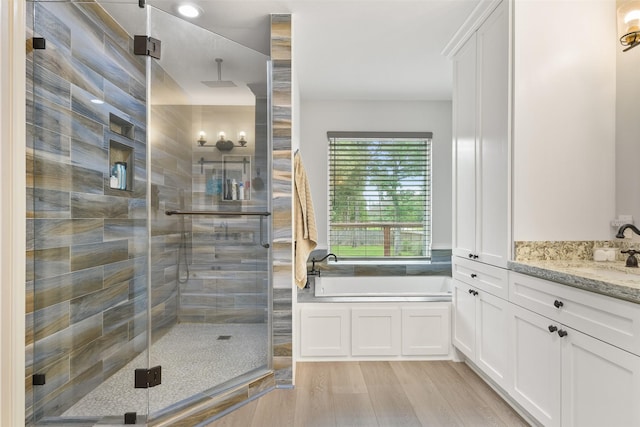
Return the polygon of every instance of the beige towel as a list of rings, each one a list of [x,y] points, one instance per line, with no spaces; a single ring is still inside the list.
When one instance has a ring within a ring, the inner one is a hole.
[[[299,152],[294,155],[294,225],[295,257],[294,261],[296,285],[300,288],[304,287],[307,281],[307,261],[310,253],[317,246],[317,231],[313,206],[308,180]]]

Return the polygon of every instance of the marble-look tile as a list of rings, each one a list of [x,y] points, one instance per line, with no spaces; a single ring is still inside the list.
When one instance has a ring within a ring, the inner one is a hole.
[[[43,189],[59,191],[70,191],[72,186],[71,177],[71,171],[68,164],[62,162],[54,161],[38,155],[33,158],[33,184],[35,189],[41,190]]]
[[[67,328],[36,342],[36,351],[34,355],[34,364],[39,367],[51,364],[63,357],[67,357],[70,352],[83,346],[99,338],[102,332],[102,315],[97,315],[74,324],[72,324]]]
[[[35,235],[33,245],[38,249],[49,249],[80,244],[97,243],[102,241],[103,233],[103,220],[97,219],[36,219],[32,221]]]
[[[103,314],[103,328],[105,333],[115,330],[127,325],[130,322],[137,316],[146,312],[147,296],[143,295],[132,299],[130,298],[123,303],[110,307],[106,308]]]
[[[34,307],[37,310],[66,301],[76,297],[102,289],[103,285],[103,271],[101,266],[95,268],[82,270],[67,274],[49,277],[37,280],[35,285],[34,298]]]
[[[33,197],[31,203],[27,202],[27,208],[28,216],[36,218],[71,218],[70,197],[70,193],[67,191],[49,190],[50,189],[35,188],[33,191]]]
[[[68,163],[68,159],[70,152],[70,137],[43,128],[38,126],[27,125],[27,139],[30,140],[33,148],[37,154],[37,157],[48,159],[50,161],[56,161],[64,163]]]
[[[70,250],[70,262],[71,270],[75,271],[121,261],[128,259],[128,240],[120,240],[118,241],[106,242],[93,244],[79,245],[72,246]]]
[[[87,318],[103,312],[108,309],[116,306],[127,301],[129,294],[129,285],[127,281],[123,283],[89,294],[73,299],[70,302],[71,323],[77,323]]]
[[[42,309],[35,311],[33,315],[34,327],[34,339],[37,341],[47,337],[64,329],[70,326],[70,308],[68,300],[57,304],[48,306]]]
[[[69,109],[71,105],[71,87],[70,83],[49,69],[42,66],[38,60],[34,61],[33,74],[34,94],[40,97],[45,98],[53,103],[65,108]]]
[[[34,399],[37,406],[42,400],[46,401],[47,396],[55,393],[65,385],[69,383],[70,379],[69,362],[67,358],[63,358],[47,366],[38,367],[37,373],[46,375],[46,383],[41,386],[36,386],[33,388],[34,392]]]
[[[40,2],[35,4],[34,17],[33,25],[38,34],[48,39],[56,41],[56,46],[67,51],[71,51],[71,29],[65,24],[65,20],[60,16],[59,12],[61,8],[51,5],[47,5]]]
[[[75,193],[71,193],[71,215],[75,218],[127,218],[129,214],[129,203],[128,199],[122,197],[108,196],[102,196],[93,194]]]
[[[248,397],[250,398],[257,395],[269,390],[275,388],[276,384],[275,381],[275,377],[273,373],[270,373],[250,383],[249,386]]]
[[[64,247],[60,248],[55,248],[39,250],[35,250],[32,252],[33,258],[34,274],[34,278],[38,280],[49,277],[61,275],[70,272],[70,251],[68,247]],[[38,284],[36,281],[36,287]]]
[[[71,164],[75,166],[80,166],[100,173],[102,179],[102,174],[107,171],[108,159],[108,150],[96,145],[79,140],[73,139],[71,142]]]
[[[63,135],[98,144],[103,140],[103,124],[92,120],[70,110],[56,105],[44,98],[35,96],[35,125]]]

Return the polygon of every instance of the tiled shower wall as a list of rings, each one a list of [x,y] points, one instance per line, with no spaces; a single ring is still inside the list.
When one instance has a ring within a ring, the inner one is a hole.
[[[144,58],[133,56],[132,39],[97,4],[47,3],[27,3],[27,38],[33,35],[46,38],[46,50],[28,51],[27,75],[27,95],[27,215],[27,326],[26,345],[27,423],[44,415],[57,416],[146,348],[147,298],[146,129],[146,99]],[[116,190],[109,187],[110,153],[115,147],[131,149],[128,172],[133,176],[128,190]],[[46,374],[46,385],[31,387],[32,373]],[[130,124],[133,131],[123,132],[122,123]],[[91,103],[92,98],[103,100],[104,104]]]
[[[273,158],[272,178],[273,192],[273,350],[273,361],[276,377],[276,381],[279,386],[287,386],[292,384],[292,289],[293,284],[292,267],[293,263],[292,256],[293,235],[292,228],[292,58],[291,54],[292,30],[292,16],[288,14],[273,14],[271,18],[271,48],[273,92],[272,100]]]
[[[260,245],[260,217],[238,216],[193,216],[192,221],[192,234],[187,246],[192,249],[189,258],[189,280],[181,285],[179,320],[184,322],[226,324],[224,323],[266,324],[268,320],[269,275],[268,250]],[[266,131],[266,99],[257,99],[258,106],[193,106],[192,149],[192,176],[193,188],[192,205],[187,206],[187,210],[206,211],[267,211],[268,186],[252,188],[250,183],[246,192],[248,200],[223,200],[222,189],[218,187],[222,180],[223,158],[248,162],[232,166],[242,169],[246,181],[256,181],[258,170],[262,171],[261,180],[266,180],[266,157],[268,142]],[[195,139],[201,123],[206,123],[209,129],[225,129],[225,124],[233,123],[244,126],[251,137],[245,147],[237,147],[230,151],[219,151],[211,142],[203,147],[196,146]],[[265,218],[262,238],[267,239],[267,226],[269,219]],[[181,278],[186,278],[186,267],[181,259]],[[261,120],[263,129],[255,126]]]

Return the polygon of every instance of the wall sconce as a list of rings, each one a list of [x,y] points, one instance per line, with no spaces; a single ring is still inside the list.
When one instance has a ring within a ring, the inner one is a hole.
[[[248,142],[246,139],[246,133],[243,131],[239,132],[238,137],[239,135],[238,145],[234,144],[233,141],[226,139],[226,135],[224,131],[220,131],[218,135],[218,139],[215,144],[216,148],[221,151],[231,151],[235,147],[245,147]],[[197,140],[198,145],[202,147],[206,146],[207,142],[206,138],[206,134],[204,131],[200,131],[199,136]]]
[[[624,3],[617,9],[618,33],[621,44],[626,47],[623,51],[625,52],[640,44],[640,1],[632,0]]]
[[[197,142],[201,147],[205,145],[207,141],[206,140],[206,134],[204,131],[200,131],[198,140],[197,141]]]

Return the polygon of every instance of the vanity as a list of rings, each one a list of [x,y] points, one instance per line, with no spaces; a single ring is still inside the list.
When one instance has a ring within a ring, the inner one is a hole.
[[[563,261],[511,261],[506,270],[483,264],[482,271],[469,269],[469,260],[454,258],[454,308],[453,345],[465,356],[466,362],[518,409],[523,409],[531,421],[546,426],[640,426],[640,333],[640,271],[625,267],[623,261],[608,263],[581,260]]]

